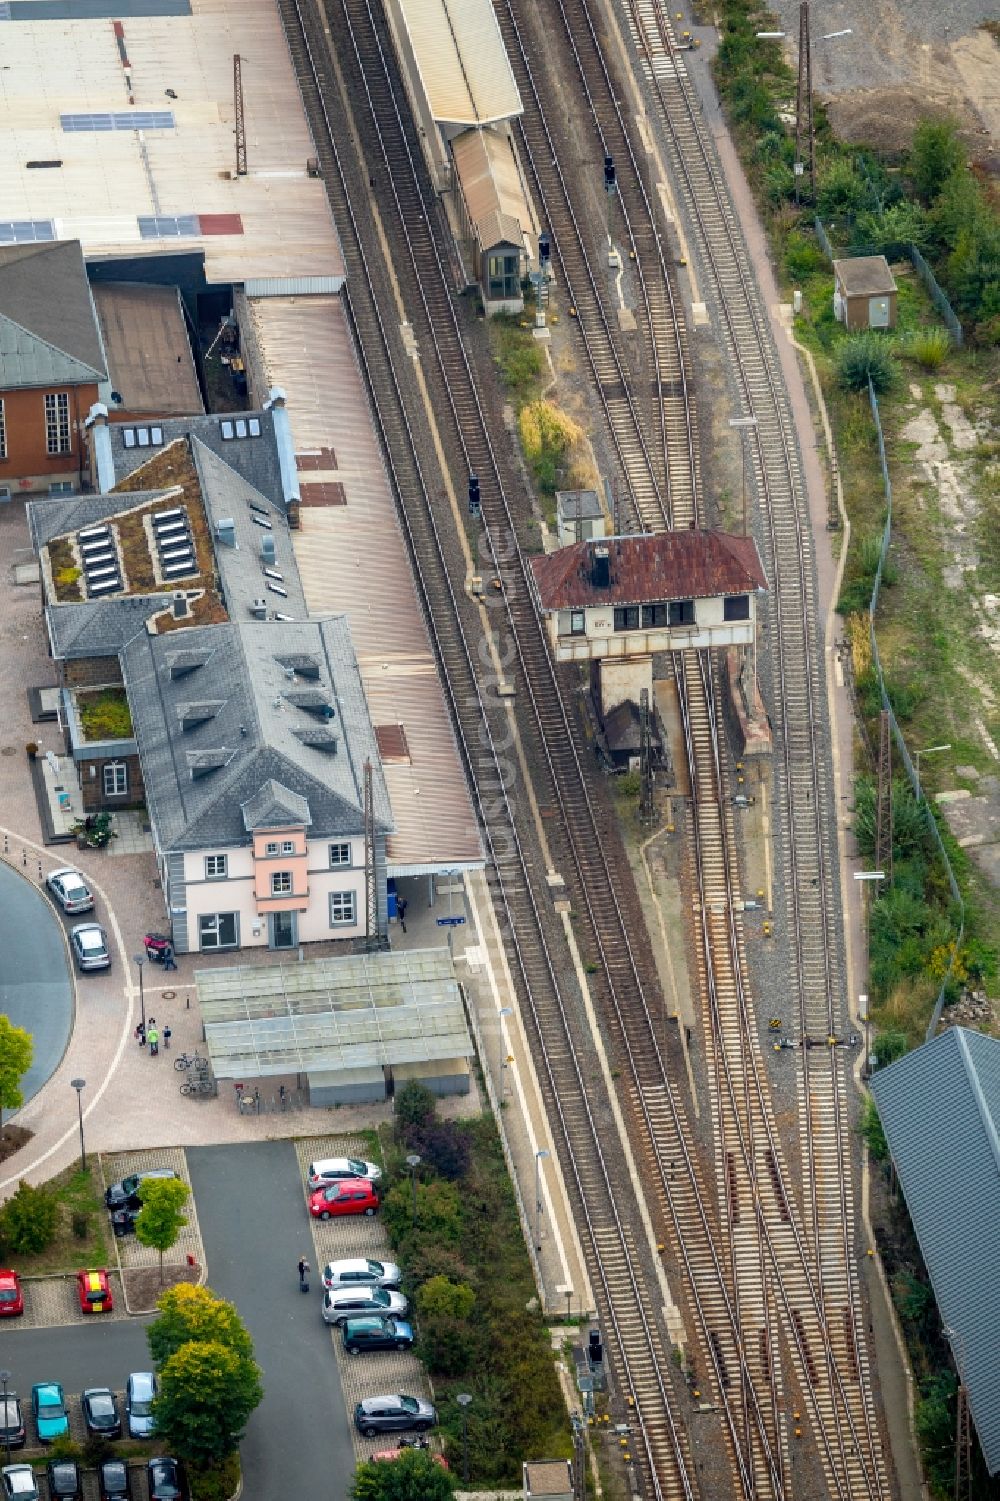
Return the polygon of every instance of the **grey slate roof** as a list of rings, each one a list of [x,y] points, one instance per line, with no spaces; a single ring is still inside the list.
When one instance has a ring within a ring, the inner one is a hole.
[[[1000,1280],[1000,1040],[955,1026],[873,1076],[871,1087],[944,1325],[955,1332],[952,1347],[967,1390],[970,1408],[990,1475],[1000,1470],[1000,1307],[996,1298]]]
[[[300,814],[308,808],[310,837],[358,835],[363,831],[363,768],[366,758],[372,762],[376,829],[384,834],[392,829],[391,810],[346,616],[301,623],[261,622],[186,628],[181,636],[152,637],[141,631],[123,649],[121,660],[142,767],[150,819],[160,850],[221,849],[249,843],[244,811],[249,804],[251,819],[277,816],[277,804]],[[318,662],[319,676],[308,683],[326,692],[336,708],[326,727],[339,736],[335,752],[300,740],[298,731],[317,727],[317,717],[288,700],[302,681],[277,659],[306,655]],[[211,718],[181,729],[179,710],[189,703],[223,700],[223,707]],[[179,651],[192,670],[173,677]]]
[[[242,807],[244,825],[249,833],[264,828],[285,827],[289,825],[301,824],[307,827],[312,823],[311,811],[307,799],[272,779],[263,785],[255,796],[247,800]]]
[[[164,443],[156,448],[125,448],[124,429],[151,424],[110,422],[108,426],[116,477],[120,480],[138,468],[162,447],[179,438],[190,436],[219,456],[223,461],[284,514],[282,486],[272,413],[270,409],[261,411],[157,419],[155,425],[162,429]],[[251,417],[260,421],[261,435],[257,437],[222,439],[222,422],[248,421]]]
[[[53,538],[81,530],[127,511],[137,509],[158,499],[162,491],[154,490],[66,497],[50,497],[45,499],[29,501],[26,506],[30,534],[33,548],[37,553]]]
[[[151,595],[122,596],[75,603],[46,605],[45,614],[53,658],[65,660],[98,657],[117,657],[124,646],[143,626],[149,617],[170,608],[170,594],[159,593]]]
[[[79,241],[56,241],[0,247],[0,388],[41,387],[62,384],[85,384],[103,381],[107,378],[106,362]]]
[[[231,617],[238,623],[249,616],[249,609],[254,599],[265,599],[269,610],[305,620],[308,613],[284,509],[273,508],[264,494],[228,464],[230,444],[222,458],[195,435],[191,447],[211,530],[224,601]],[[235,548],[220,540],[216,526],[223,518],[235,521]],[[274,563],[265,562],[261,550],[265,536],[273,541],[275,554]],[[268,580],[262,571],[265,566],[282,575],[280,580]],[[274,582],[286,593],[280,596],[267,587]],[[269,527],[257,524],[267,520]]]

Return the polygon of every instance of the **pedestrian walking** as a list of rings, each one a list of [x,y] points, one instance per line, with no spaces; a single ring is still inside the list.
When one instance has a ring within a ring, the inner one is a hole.
[[[135,1028],[135,1037],[141,1049],[146,1046],[146,1029],[141,1021]]]
[[[163,1030],[163,1045],[165,1050],[169,1050],[172,1033],[169,1024],[165,1024]]]
[[[164,947],[162,953],[162,962],[164,970],[176,970],[177,968],[174,958],[174,952],[171,944],[167,943]]]
[[[407,906],[407,900],[400,898],[397,904],[397,911],[401,929],[404,934],[407,932],[405,918]]]
[[[309,1292],[309,1281],[310,1265],[308,1261],[305,1257],[300,1257],[298,1264],[298,1269],[300,1292],[305,1293]]]
[[[149,1046],[150,1056],[157,1056],[159,1048],[159,1033],[155,1026],[151,1023],[147,1034]]]

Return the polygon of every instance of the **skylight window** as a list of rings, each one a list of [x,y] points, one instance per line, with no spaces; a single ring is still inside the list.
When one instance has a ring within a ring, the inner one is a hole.
[[[66,132],[94,132],[147,130],[175,128],[173,111],[152,111],[130,110],[120,112],[98,113],[69,113],[60,115],[61,128]]]
[[[30,243],[55,240],[54,223],[50,220],[43,221],[0,221],[0,244]]]

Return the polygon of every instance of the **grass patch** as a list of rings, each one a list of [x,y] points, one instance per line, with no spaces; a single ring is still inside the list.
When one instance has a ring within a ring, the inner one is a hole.
[[[525,404],[538,398],[542,389],[545,373],[545,361],[540,345],[534,338],[530,327],[525,327],[517,317],[509,314],[499,314],[488,321],[488,329],[492,353],[504,384],[518,410]]]
[[[383,1199],[384,1221],[405,1272],[405,1285],[418,1310],[419,1351],[432,1376],[449,1463],[460,1474],[463,1450],[461,1410],[454,1399],[459,1391],[473,1394],[468,1423],[471,1479],[480,1485],[517,1485],[524,1456],[571,1457],[572,1443],[547,1327],[541,1313],[512,1188],[492,1115],[457,1122],[437,1120],[428,1091],[408,1085],[397,1097],[398,1138],[385,1131],[383,1143],[389,1188]],[[416,1225],[406,1155],[415,1151],[423,1158],[418,1172]]]
[[[57,538],[48,544],[48,553],[56,599],[61,602],[77,602],[82,600],[83,596],[80,580],[81,572],[68,538]]]
[[[108,687],[91,692],[77,692],[76,705],[84,738],[89,741],[122,740],[132,738],[133,728],[125,687]]]
[[[64,1170],[45,1186],[55,1195],[57,1206],[57,1231],[55,1239],[45,1250],[33,1255],[16,1255],[16,1268],[22,1276],[69,1275],[87,1266],[106,1266],[114,1260],[108,1236],[108,1221],[103,1199],[103,1187],[96,1163],[90,1159],[85,1173],[78,1166]]]

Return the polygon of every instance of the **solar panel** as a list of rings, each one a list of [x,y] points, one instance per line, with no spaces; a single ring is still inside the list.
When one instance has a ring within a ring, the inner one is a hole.
[[[262,569],[265,578],[274,580],[279,582],[283,582],[283,576],[279,571],[265,567]]]
[[[85,570],[88,583],[104,580],[113,577],[117,579],[119,576],[117,566],[101,566],[93,569],[88,568]]]
[[[94,582],[88,580],[88,596],[94,597],[99,595],[118,591],[121,587],[121,582],[116,576],[113,580]]]
[[[164,565],[163,572],[165,577],[176,577],[193,573],[197,571],[193,558],[186,562],[175,562]]]
[[[81,543],[88,539],[107,539],[110,535],[110,531],[107,525],[98,525],[81,530],[77,535]]]
[[[116,563],[116,555],[112,549],[103,549],[96,552],[84,553],[84,566],[86,571],[91,571],[94,567],[109,563]]]
[[[251,517],[253,523],[267,530],[272,530],[271,522],[264,517],[255,512]]]
[[[282,597],[287,598],[287,590],[281,586],[272,582],[268,581],[267,588],[272,592]]]
[[[266,506],[265,508],[248,499],[248,505],[251,510],[259,514],[266,515],[268,514]]]
[[[157,520],[171,519],[179,517],[186,517],[186,510],[182,507],[176,507],[170,509],[157,512],[155,516]]]
[[[60,115],[60,125],[65,132],[131,131],[173,128],[175,123],[172,111],[153,111],[131,110],[122,112],[70,113]]]

